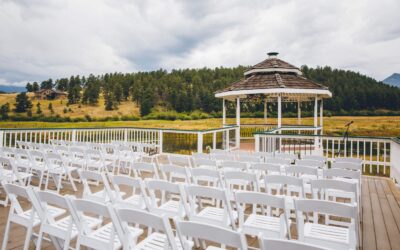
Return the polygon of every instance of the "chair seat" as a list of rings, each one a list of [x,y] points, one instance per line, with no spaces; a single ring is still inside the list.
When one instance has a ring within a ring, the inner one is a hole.
[[[173,200],[169,200],[157,208],[155,209],[158,210],[160,212],[166,212],[169,217],[173,218],[174,216],[185,217],[186,215],[185,211],[182,206],[180,201]]]
[[[105,243],[108,244],[110,239],[111,233],[114,229],[113,227],[114,227],[112,223],[109,223],[105,225],[94,231],[89,234],[89,236],[91,239],[100,241]],[[138,228],[130,227],[129,228],[129,229],[133,238],[137,239],[143,232],[144,231]],[[118,233],[115,233],[114,240],[114,249],[119,249],[123,246],[122,245],[117,234]]]
[[[127,204],[132,205],[139,208],[144,209],[146,208],[145,204],[141,195],[133,195],[129,197],[119,202],[119,203],[123,203]]]
[[[202,209],[196,216],[205,220],[215,222],[222,222],[224,217],[225,212],[223,208],[209,207],[205,207],[207,208]],[[237,212],[235,211],[231,212],[233,213],[234,220],[236,220],[238,216]],[[231,222],[229,216],[227,219],[227,225],[231,225]]]
[[[347,228],[332,226],[313,223],[305,223],[304,228],[304,238],[306,242],[312,243],[320,245],[327,247],[333,247],[327,242],[331,242],[334,245],[350,245],[349,233],[349,229]],[[324,246],[324,241],[326,244]]]
[[[57,217],[67,212],[65,211],[67,210],[56,207],[48,205],[47,207],[47,211],[53,217]],[[19,214],[14,214],[15,216],[20,217],[24,219],[29,220],[31,219],[31,215],[32,209],[28,209],[30,210],[25,210],[23,213]],[[33,225],[35,226],[41,223],[41,220],[37,214],[36,212],[33,219],[34,219]]]
[[[71,216],[67,216],[57,221],[56,222],[53,226],[63,230],[68,230],[70,221],[71,221]],[[90,228],[94,228],[102,224],[102,220],[89,216],[83,215],[85,219],[85,222],[87,222],[87,226]],[[78,232],[79,231],[74,223],[73,223],[72,227],[71,238],[73,238],[77,236]]]
[[[148,250],[146,249],[153,250],[157,250],[157,249],[161,250],[166,249],[165,246],[168,242],[166,235],[161,233],[155,232],[150,235],[136,245],[133,249],[138,250]],[[178,247],[178,249],[183,249],[181,243],[180,239],[176,237],[175,240]]]
[[[257,235],[262,231],[267,235],[265,236],[271,237],[274,235],[277,237],[279,237],[281,230],[281,219],[278,217],[267,216],[255,214],[251,214],[243,224],[243,229],[244,233],[253,235]],[[282,228],[284,232],[285,230],[286,232],[286,228]],[[289,223],[291,223],[290,220]]]

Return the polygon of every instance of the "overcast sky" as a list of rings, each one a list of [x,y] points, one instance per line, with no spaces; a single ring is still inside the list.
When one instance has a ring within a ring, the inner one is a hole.
[[[400,0],[345,0],[341,1],[281,0],[272,1],[216,0],[183,1],[169,0],[22,0],[0,0],[0,84],[25,85],[26,81],[40,81],[50,78],[56,78],[77,75],[99,74],[107,72],[130,72],[142,70],[211,67],[222,66],[253,65],[264,59],[268,51],[279,51],[279,57],[297,66],[305,65],[319,66],[329,65],[336,68],[349,69],[363,73],[380,80],[395,72],[400,72]]]

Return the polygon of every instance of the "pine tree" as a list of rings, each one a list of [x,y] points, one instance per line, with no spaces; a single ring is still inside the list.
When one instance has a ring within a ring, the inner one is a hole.
[[[34,82],[32,85],[32,91],[34,92],[39,91],[39,86],[37,82]]]
[[[140,105],[140,110],[141,116],[144,116],[150,113],[152,108],[153,108],[155,103],[154,92],[151,88],[147,87],[144,91]]]
[[[49,103],[48,108],[52,115],[54,112],[52,103]]]
[[[28,92],[33,92],[33,87],[31,83],[29,81],[26,86],[27,93]]]
[[[53,82],[51,78],[47,80],[42,82],[40,86],[40,89],[52,89],[53,87]]]
[[[41,113],[42,115],[41,105],[39,101],[36,106],[36,114],[40,115]]]
[[[15,112],[20,113],[26,112],[26,111],[32,107],[32,103],[31,102],[26,94],[26,92],[22,92],[16,96],[15,111]]]
[[[7,103],[0,106],[0,116],[2,120],[7,120],[9,118],[8,113],[10,111],[10,107],[9,103]]]

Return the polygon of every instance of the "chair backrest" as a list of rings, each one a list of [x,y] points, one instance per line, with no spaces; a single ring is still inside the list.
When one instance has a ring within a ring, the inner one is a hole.
[[[247,243],[244,235],[239,232],[234,231],[229,229],[217,226],[206,224],[201,222],[187,221],[182,221],[176,220],[175,223],[177,227],[177,231],[182,241],[185,250],[191,249],[187,243],[189,239],[194,238],[205,240],[225,245],[238,249],[243,250],[247,250]]]
[[[210,159],[210,154],[204,153],[193,152],[191,156],[192,156],[193,159]]]
[[[300,197],[304,197],[304,191],[303,180],[300,178],[295,177],[291,176],[277,175],[268,175],[266,176],[265,177],[265,188],[266,192],[272,194],[272,189],[276,188],[275,187],[274,183],[275,184],[281,185],[280,190],[281,194],[283,191],[283,186],[285,185],[294,187],[298,189],[299,195]]]
[[[363,160],[359,158],[345,157],[338,157],[333,160],[337,163],[350,163],[362,165],[363,164]]]
[[[10,198],[11,202],[10,214],[14,214],[21,215],[25,212],[24,211],[21,204],[18,199],[19,198],[23,198],[29,200],[30,200],[30,197],[27,190],[30,187],[24,187],[17,185],[9,183],[6,183],[2,182],[2,185],[4,188],[8,197]]]
[[[191,167],[190,158],[188,156],[178,155],[171,154],[167,156],[170,164],[178,165],[184,167]]]
[[[291,161],[292,162],[298,159],[298,156],[296,154],[288,153],[275,153],[274,157],[277,158],[286,159],[290,159]]]
[[[317,180],[318,176],[318,169],[313,167],[298,165],[293,165],[285,168],[286,173],[288,176],[303,177],[304,175],[311,176],[315,177]]]
[[[82,198],[98,202],[104,202],[108,199],[113,200],[115,200],[114,196],[106,176],[105,177],[105,173],[99,172],[80,170],[78,170],[79,176],[80,176],[80,180],[82,180],[84,189],[83,188]],[[100,196],[95,194],[90,187],[90,182],[94,182],[103,184],[105,186],[104,187]]]
[[[135,177],[141,177],[142,179],[147,177],[151,178],[155,178],[159,179],[159,176],[158,171],[155,164],[154,163],[142,162],[135,162],[132,167]]]
[[[195,157],[194,162],[195,167],[204,167],[213,169],[217,169],[217,164],[215,160],[209,159],[200,158],[196,158]]]
[[[47,168],[50,169],[63,168],[64,166],[62,157],[58,154],[50,152],[49,151],[46,155],[45,159]]]
[[[250,165],[250,169],[257,173],[262,174],[262,173],[266,175],[271,174],[281,174],[281,165],[277,164],[267,163],[254,163]]]
[[[31,159],[31,162],[36,165],[44,164],[45,162],[45,154],[39,151],[35,150],[30,150],[28,151]]]
[[[234,219],[230,203],[228,199],[228,195],[227,190],[211,187],[202,186],[196,185],[186,185],[185,188],[188,198],[190,206],[189,213],[189,219],[195,221],[201,221],[208,220],[209,223],[225,226],[227,225],[227,221],[232,221],[231,225],[234,230],[235,226]],[[217,221],[212,218],[206,218],[198,216],[199,208],[203,207],[204,198],[210,200],[218,200],[217,204],[220,204],[222,201],[224,213],[222,221]],[[196,205],[196,200],[198,202]]]
[[[317,155],[303,155],[302,154],[301,159],[308,160],[313,160],[320,161],[325,163],[327,162],[327,158],[323,156]]]
[[[183,167],[178,165],[170,164],[163,164],[161,165],[160,166],[160,170],[162,174],[163,179],[168,181],[170,182],[180,180],[184,179],[183,180],[183,181],[189,184],[190,180],[188,172],[189,171],[187,167]]]
[[[262,158],[258,156],[249,155],[247,156],[240,156],[239,160],[242,162],[251,163],[258,163],[262,162]]]
[[[291,165],[292,161],[291,159],[287,158],[275,158],[275,157],[273,158],[267,157],[265,160],[266,163],[273,164],[278,164],[282,166],[286,166]]]
[[[129,187],[131,190],[131,196],[134,195],[139,195],[141,196],[141,200],[148,210],[149,206],[148,199],[143,181],[139,178],[134,178],[129,176],[121,175],[114,175],[112,176],[111,177],[111,182],[114,188],[114,201],[120,202],[124,202],[124,197],[122,195],[121,188],[124,186]],[[139,208],[140,208],[142,204],[140,203],[138,204]]]
[[[191,168],[190,170],[190,174],[192,181],[193,184],[200,185],[204,184],[204,183],[208,185],[213,185],[214,187],[218,187],[217,186],[222,188],[222,180],[221,176],[220,171],[204,167],[200,167],[198,168]]]
[[[268,152],[256,152],[252,153],[253,156],[257,156],[260,157],[265,158],[269,157],[270,158],[274,157],[274,153]]]
[[[243,162],[231,161],[222,161],[221,164],[221,168],[225,169],[234,170],[246,170],[247,168],[247,163]]]
[[[123,244],[123,249],[130,249],[134,247],[135,243],[128,227],[128,224],[142,225],[155,230],[164,232],[166,236],[167,242],[172,250],[178,250],[174,235],[169,221],[166,216],[158,215],[144,211],[136,209],[126,208],[115,208],[109,205],[110,214],[114,225],[116,225],[118,235],[120,239]]]
[[[16,149],[8,147],[2,147],[0,151],[2,156],[9,158],[14,158],[15,156],[15,152],[14,152]]]
[[[304,166],[318,168],[325,168],[325,162],[320,161],[311,159],[301,159],[296,161],[296,165],[300,166]]]
[[[278,239],[264,238],[261,233],[258,238],[259,240],[260,250],[328,250],[328,248],[325,248],[302,242],[295,240],[282,240]]]
[[[26,185],[25,184],[21,177],[19,170],[16,164],[15,165],[15,160],[12,158],[0,157],[0,181],[10,182],[14,182],[16,181],[22,186]],[[4,172],[9,171],[7,174]]]
[[[223,179],[225,183],[225,187],[231,191],[236,188],[234,187],[239,185],[238,189],[239,188],[243,188],[240,186],[244,186],[248,190],[256,191],[260,191],[259,183],[258,182],[258,178],[256,174],[242,171],[234,170],[227,170],[223,171]]]
[[[350,170],[361,171],[362,169],[362,164],[347,162],[333,162],[331,166],[331,168],[346,169]]]
[[[346,169],[336,168],[333,168],[329,169],[324,169],[323,172],[323,177],[326,178],[345,178],[358,180],[360,183],[361,179],[361,172],[357,171],[350,170]]]
[[[228,154],[231,152],[221,149],[211,149],[210,154]]]
[[[53,224],[55,224],[56,218],[52,213],[48,212],[49,205],[54,207],[58,207],[69,211],[69,207],[67,201],[65,197],[53,192],[43,191],[35,191],[31,189],[27,189],[28,193],[33,206],[41,219],[42,223],[46,223],[49,227],[54,226],[54,228],[58,228]],[[72,226],[72,216],[70,222]]]
[[[235,156],[227,152],[223,154],[211,154],[211,159],[213,159],[217,161],[235,161]]]
[[[358,191],[357,184],[339,180],[329,179],[322,179],[318,180],[311,180],[311,189],[313,197],[313,199],[318,199],[318,192],[321,195],[325,196],[327,190],[338,190],[346,192],[349,192],[354,194],[354,200],[351,201],[354,202],[358,202]],[[326,200],[330,197],[321,197],[321,199],[326,199]]]

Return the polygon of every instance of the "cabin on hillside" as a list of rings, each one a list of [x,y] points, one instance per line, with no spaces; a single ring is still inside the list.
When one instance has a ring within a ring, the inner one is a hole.
[[[35,98],[39,100],[50,100],[59,99],[63,99],[67,97],[67,93],[62,91],[51,89],[42,89],[40,90],[35,92]]]

